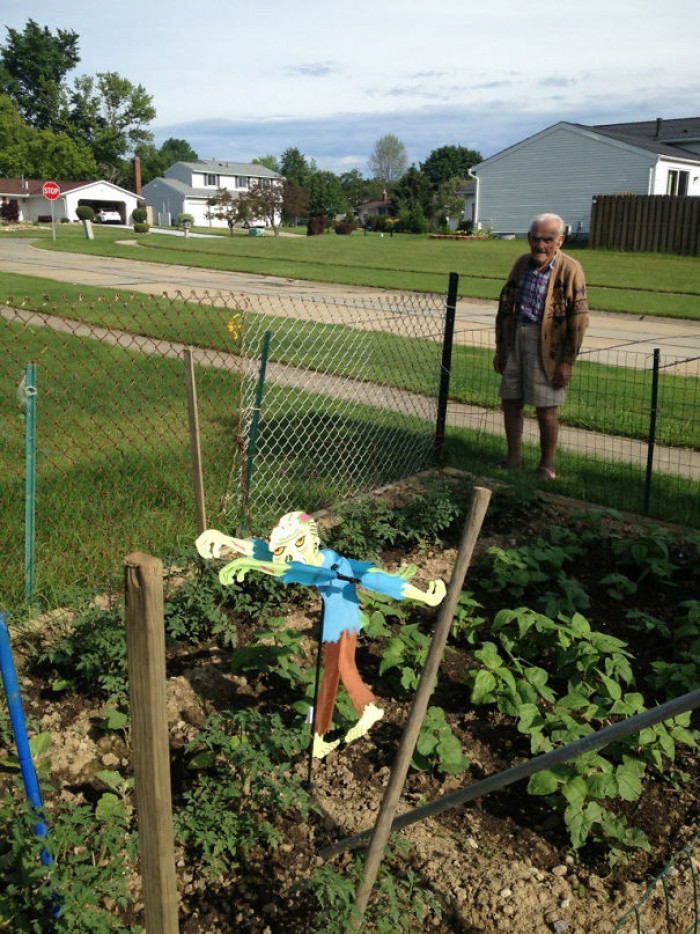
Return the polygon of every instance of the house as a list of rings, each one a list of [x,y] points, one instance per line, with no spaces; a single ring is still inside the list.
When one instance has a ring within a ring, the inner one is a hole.
[[[262,165],[212,160],[200,160],[195,162],[177,162],[167,169],[163,177],[155,178],[143,186],[142,192],[147,206],[152,209],[154,224],[161,226],[170,226],[176,222],[179,214],[184,213],[192,215],[194,224],[200,226],[227,227],[226,219],[207,217],[210,210],[209,200],[224,189],[236,196],[248,191],[253,184],[281,184],[284,177]]]
[[[78,206],[87,205],[97,211],[103,209],[119,211],[123,223],[130,223],[133,210],[140,206],[142,199],[136,194],[107,181],[55,181],[60,189],[60,195],[52,202],[45,198],[43,194],[44,179],[9,178],[0,178],[0,205],[8,207],[16,203],[18,211],[18,220],[31,222],[40,221],[59,221],[65,217],[72,221],[77,220],[76,210]]]
[[[354,213],[358,219],[358,223],[363,227],[367,222],[368,218],[377,216],[382,217],[387,217],[392,216],[394,209],[394,204],[389,198],[386,189],[382,193],[382,199],[363,203],[354,207]]]
[[[671,195],[700,196],[700,121],[700,117],[588,126],[566,122],[560,122],[486,159],[469,171],[477,181],[474,212],[478,227],[503,234],[525,235],[533,216],[550,210],[562,216],[573,234],[588,235],[593,196],[606,194]]]

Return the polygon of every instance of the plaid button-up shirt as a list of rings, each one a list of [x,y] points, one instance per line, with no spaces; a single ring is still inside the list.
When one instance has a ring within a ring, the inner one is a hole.
[[[556,254],[549,265],[541,271],[537,271],[529,262],[520,283],[517,295],[516,320],[532,323],[541,323],[550,276],[556,264]]]

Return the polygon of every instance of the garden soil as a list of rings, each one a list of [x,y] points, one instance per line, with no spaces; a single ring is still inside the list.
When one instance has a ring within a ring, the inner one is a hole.
[[[627,864],[613,868],[594,846],[572,851],[560,816],[548,809],[540,798],[527,796],[522,782],[407,828],[401,835],[410,845],[395,865],[400,876],[410,871],[441,899],[442,917],[426,915],[421,929],[472,934],[611,934],[625,913],[643,898],[649,884],[692,839],[698,828],[698,762],[694,752],[684,746],[676,765],[688,774],[685,783],[647,782],[641,799],[624,807],[628,822],[645,830],[651,845],[650,852],[636,851]],[[367,736],[313,764],[313,794],[320,813],[303,822],[292,815],[278,815],[284,842],[278,848],[253,853],[244,875],[210,884],[187,861],[183,850],[176,852],[181,934],[313,934],[322,922],[312,894],[298,886],[325,862],[321,853],[326,846],[374,826],[411,702],[395,700],[377,670],[381,654],[375,643],[364,641],[357,655],[360,670],[379,696],[386,715]],[[447,652],[433,702],[442,705],[470,763],[466,772],[455,776],[410,770],[399,805],[399,814],[531,758],[527,739],[491,707],[474,707],[460,678],[471,660],[463,648]],[[182,793],[181,753],[212,712],[250,706],[263,711],[280,702],[280,688],[256,678],[231,673],[228,652],[216,645],[169,648],[167,689],[174,795]],[[64,798],[95,800],[95,772],[104,769],[131,771],[130,749],[121,734],[104,735],[95,727],[101,708],[76,697],[55,697],[35,676],[23,674],[28,712],[52,736],[51,777]],[[700,842],[687,855],[674,860],[665,880],[674,920],[669,927],[661,886],[645,903],[638,922],[632,919],[621,931],[654,934],[685,931],[696,921],[693,888],[700,861]],[[551,525],[568,525],[573,514],[589,507],[547,495],[527,515],[487,518],[465,586],[478,582],[480,561],[490,546],[514,547],[546,534]],[[394,571],[408,558],[418,565],[417,584],[437,577],[450,580],[458,535],[442,549],[424,549],[411,556],[387,552],[382,564]],[[318,608],[293,608],[287,622],[300,630],[310,659],[315,652]],[[349,872],[356,854],[346,852],[329,860],[340,873]],[[136,898],[133,921],[142,918],[138,874],[129,881]],[[258,624],[254,621],[240,626],[239,645],[244,645]],[[305,778],[309,761],[302,755],[293,767]],[[626,519],[602,520],[625,528]],[[426,630],[432,626],[430,612],[425,610]],[[585,572],[594,575],[607,569],[593,567]]]

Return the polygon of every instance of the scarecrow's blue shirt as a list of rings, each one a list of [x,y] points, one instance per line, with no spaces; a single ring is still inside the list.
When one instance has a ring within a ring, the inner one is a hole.
[[[360,632],[360,611],[356,588],[358,584],[366,589],[381,593],[396,599],[401,599],[404,580],[378,570],[370,562],[360,562],[345,558],[330,549],[322,549],[321,553],[323,560],[323,567],[333,570],[339,575],[354,579],[350,581],[335,578],[317,585],[324,603],[323,642],[337,642],[343,632]]]

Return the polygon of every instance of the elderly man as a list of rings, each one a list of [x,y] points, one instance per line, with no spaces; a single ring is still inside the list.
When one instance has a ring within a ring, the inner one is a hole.
[[[533,219],[528,236],[530,252],[518,258],[500,295],[496,324],[496,352],[493,363],[495,370],[502,376],[499,394],[502,401],[507,447],[507,459],[501,466],[507,468],[522,468],[523,406],[530,405],[536,408],[540,440],[540,461],[535,473],[542,479],[551,480],[556,477],[555,458],[559,432],[558,407],[563,404],[573,365],[580,350],[588,322],[588,308],[583,270],[578,262],[559,250],[564,240],[565,224],[557,214],[542,214]]]

